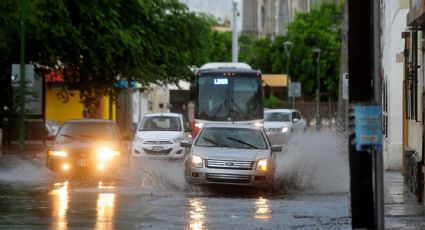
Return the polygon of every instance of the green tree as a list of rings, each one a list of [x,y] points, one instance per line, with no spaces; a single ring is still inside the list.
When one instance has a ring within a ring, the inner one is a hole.
[[[291,77],[293,81],[298,81],[302,83],[303,91],[303,95],[314,95],[314,92],[317,87],[316,80],[316,61],[312,50],[316,48],[321,48],[320,63],[321,86],[322,92],[326,91],[335,98],[337,95],[338,89],[340,48],[341,44],[340,33],[341,18],[343,5],[330,1],[321,5],[320,8],[313,8],[310,12],[297,14],[294,21],[289,24],[287,37],[280,37],[276,39],[274,44],[273,67],[274,72],[284,72],[286,60],[284,53],[283,42],[287,40],[292,41],[293,45],[291,50],[290,65]]]
[[[208,60],[207,52],[203,51],[210,49],[211,24],[208,18],[190,13],[186,6],[175,0],[124,0],[108,1],[64,0],[34,0],[27,1],[25,22],[26,30],[26,63],[34,63],[40,75],[52,70],[61,71],[64,76],[66,89],[75,89],[81,91],[81,100],[86,106],[95,103],[97,96],[114,94],[118,91],[115,85],[119,80],[135,80],[143,84],[176,82],[180,79],[188,79],[192,78],[192,73],[188,67],[192,65],[200,65]],[[10,64],[19,62],[19,36],[18,32],[19,24],[19,5],[17,0],[3,0],[0,6],[0,63],[1,74],[0,81],[2,86],[10,86]]]

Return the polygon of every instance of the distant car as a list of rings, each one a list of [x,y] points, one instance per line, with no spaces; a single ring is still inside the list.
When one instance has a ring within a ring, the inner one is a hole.
[[[299,111],[294,109],[271,109],[264,111],[264,128],[269,138],[272,143],[284,143],[288,141],[290,137],[294,132],[303,131],[307,128],[306,122]]]
[[[180,146],[180,141],[191,139],[191,130],[183,115],[178,113],[151,113],[145,115],[142,121],[138,126],[132,144],[132,155],[136,157],[141,157],[165,159],[183,159],[185,156],[185,148]]]
[[[188,184],[197,185],[222,184],[249,186],[261,188],[271,189],[273,185],[275,166],[276,152],[282,151],[282,146],[278,145],[271,146],[263,129],[255,125],[241,124],[213,123],[208,123],[203,127],[193,143],[187,142],[181,142],[181,147],[190,147],[189,153],[185,160],[185,179]]]
[[[81,119],[79,120],[70,120],[63,123],[57,134],[53,139],[53,143],[48,149],[46,161],[46,166],[52,171],[65,173],[94,172],[104,174],[113,172],[119,167],[128,163],[129,155],[125,141],[129,139],[128,137],[122,137],[118,128],[114,121],[110,120],[94,119]]]

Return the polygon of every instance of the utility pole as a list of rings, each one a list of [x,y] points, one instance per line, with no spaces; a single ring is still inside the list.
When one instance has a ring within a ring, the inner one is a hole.
[[[233,0],[233,12],[232,31],[232,62],[234,62],[234,63],[238,62],[238,39],[237,22],[238,10],[237,8],[238,4],[238,0]]]
[[[317,97],[316,104],[316,130],[319,131],[320,131],[321,127],[321,123],[320,104],[320,57],[321,49],[319,48],[315,48],[313,51],[313,52],[316,56],[317,68],[317,82],[316,99]]]
[[[287,41],[283,43],[286,55],[286,69],[288,80],[292,85],[292,80],[290,76],[289,59],[290,61],[290,50],[293,44],[291,41]],[[295,108],[295,97],[296,96],[292,95],[292,108]],[[293,88],[290,89],[294,90]],[[293,92],[292,92],[293,94],[295,93]],[[288,86],[289,88],[289,83]]]
[[[19,137],[20,151],[23,152],[25,147],[24,141],[25,139],[25,89],[26,85],[25,82],[26,78],[25,69],[25,0],[20,0],[20,22],[19,26],[20,34],[20,65],[19,88],[19,106],[20,110],[19,129]]]

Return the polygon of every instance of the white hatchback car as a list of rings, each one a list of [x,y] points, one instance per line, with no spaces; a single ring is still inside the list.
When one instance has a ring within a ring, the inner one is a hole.
[[[294,132],[303,131],[307,128],[306,122],[299,111],[294,109],[270,109],[264,111],[264,128],[270,140],[274,144],[279,144],[283,142],[288,142],[289,138]]]
[[[171,159],[183,159],[185,156],[185,148],[180,146],[180,141],[186,141],[191,140],[191,130],[183,115],[178,113],[151,113],[145,115],[143,120],[138,126],[132,144],[132,155],[138,157],[145,157]]]

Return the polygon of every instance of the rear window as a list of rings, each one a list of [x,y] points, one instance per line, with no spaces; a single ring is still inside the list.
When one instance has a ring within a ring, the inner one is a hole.
[[[213,127],[207,127],[202,130],[197,139],[195,145],[199,146],[210,147],[222,147],[239,148],[262,149],[267,149],[267,143],[262,132],[256,129],[242,128]]]

